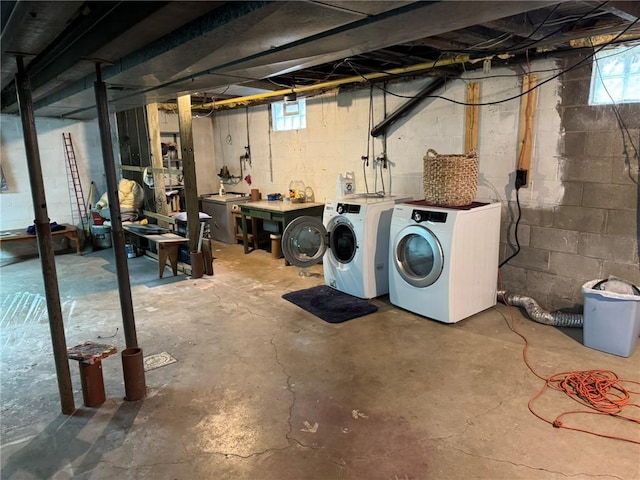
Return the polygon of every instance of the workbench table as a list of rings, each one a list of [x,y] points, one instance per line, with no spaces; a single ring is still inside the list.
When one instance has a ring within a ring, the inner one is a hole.
[[[283,201],[262,201],[250,202],[240,204],[243,238],[244,254],[249,253],[249,244],[247,234],[247,217],[277,222],[281,225],[281,233],[291,221],[300,216],[308,216],[322,218],[325,204],[312,202],[302,203],[294,203]]]
[[[189,241],[189,239],[178,235],[174,233],[150,234],[144,234],[129,227],[129,225],[123,225],[123,229],[127,232],[156,243],[158,248],[159,278],[163,278],[163,274],[167,259],[169,259],[172,270],[174,276],[177,275],[178,251],[178,247],[182,244]]]
[[[37,242],[37,235],[28,234],[25,229],[16,229],[14,230],[9,230],[0,232],[0,246],[2,243],[6,244],[10,242]],[[76,252],[78,255],[82,255],[82,248],[81,239],[79,238],[77,229],[75,226],[68,224],[61,224],[66,228],[62,230],[52,231],[51,232],[52,237],[62,235],[75,242]]]

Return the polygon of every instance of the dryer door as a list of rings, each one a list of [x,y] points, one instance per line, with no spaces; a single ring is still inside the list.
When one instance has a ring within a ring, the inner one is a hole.
[[[327,248],[328,238],[327,231],[319,218],[304,216],[302,217],[297,217],[288,224],[283,233],[281,243],[282,251],[285,258],[290,264],[303,268],[307,268],[320,262]]]
[[[417,225],[412,225],[403,229],[396,238],[394,244],[394,264],[400,276],[409,284],[420,288],[432,285],[441,275],[444,264],[443,251],[439,241],[432,231],[425,227]]]

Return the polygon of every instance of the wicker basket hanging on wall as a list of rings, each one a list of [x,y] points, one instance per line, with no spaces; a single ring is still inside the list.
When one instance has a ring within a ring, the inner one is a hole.
[[[476,196],[478,179],[478,163],[477,154],[475,150],[465,154],[450,154],[444,155],[438,154],[434,149],[429,149],[424,157],[423,185],[426,202],[436,205],[453,207],[467,205],[473,202]]]

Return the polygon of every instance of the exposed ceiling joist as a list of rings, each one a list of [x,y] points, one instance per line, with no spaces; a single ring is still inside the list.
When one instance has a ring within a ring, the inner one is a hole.
[[[189,1],[16,2],[2,1],[2,52],[19,51],[33,55],[25,59],[30,69],[36,114],[80,118],[95,117],[94,80],[94,60],[101,59],[111,107],[117,111],[154,102],[165,102],[179,95],[192,94],[228,102],[237,96],[271,94],[286,85],[313,89],[314,85],[343,80],[358,74],[376,73],[463,54],[479,57],[508,53],[517,55],[529,50],[571,49],[571,40],[619,32],[639,15],[640,2],[558,1],[439,1],[391,0],[369,1],[346,0],[254,1]],[[10,55],[2,55],[2,113],[16,112],[15,94],[10,87],[16,60]],[[635,28],[626,33],[635,35]]]
[[[640,1],[612,1],[603,6],[604,9],[621,18],[628,21],[633,21],[640,18]]]

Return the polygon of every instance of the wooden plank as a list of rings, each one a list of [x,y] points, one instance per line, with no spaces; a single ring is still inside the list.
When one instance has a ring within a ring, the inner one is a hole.
[[[150,145],[151,159],[151,166],[153,167],[154,199],[155,210],[158,214],[167,216],[168,210],[165,188],[164,175],[155,169],[164,168],[162,153],[161,139],[159,123],[159,112],[157,103],[153,103],[146,106]],[[159,224],[166,227],[168,223],[159,219]]]
[[[152,173],[157,173],[173,175],[182,175],[183,173],[182,169],[160,168],[148,167],[144,167],[125,165],[120,165],[119,168],[120,170],[129,171],[143,172],[146,170]]]
[[[469,152],[478,148],[479,122],[479,105],[466,105],[465,138],[465,152]],[[480,83],[474,82],[467,84],[467,89],[466,102],[470,104],[478,104],[480,101]]]
[[[200,225],[196,173],[194,151],[194,146],[192,125],[191,102],[190,95],[183,95],[178,97],[178,108],[180,140],[184,180],[187,220],[188,235],[190,239],[190,251],[194,252],[197,251],[198,245]]]
[[[166,223],[167,225],[176,223],[175,219],[173,217],[156,213],[151,211],[143,210],[143,215],[146,217],[155,218],[160,221]]]
[[[538,80],[538,76],[534,74],[529,74],[523,78],[522,91],[525,94],[521,97],[520,120],[518,142],[518,169],[531,170],[531,161],[534,142],[534,124],[537,105],[537,88],[535,88]],[[526,184],[522,187],[528,187],[531,175],[529,173]]]

